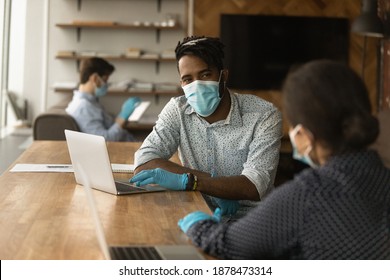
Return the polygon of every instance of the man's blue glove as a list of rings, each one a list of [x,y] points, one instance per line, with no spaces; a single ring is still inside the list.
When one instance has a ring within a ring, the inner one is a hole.
[[[184,233],[187,233],[188,229],[194,224],[204,220],[212,220],[218,223],[221,219],[221,209],[217,208],[212,216],[203,212],[199,211],[193,212],[178,221],[178,225]]]
[[[118,116],[119,117],[125,120],[127,120],[129,117],[133,112],[136,107],[140,104],[141,100],[139,97],[132,97],[128,99],[123,103],[122,108]]]
[[[236,200],[230,200],[213,197],[214,200],[218,205],[221,209],[221,214],[224,215],[234,215],[238,210],[240,206],[238,201]]]
[[[160,168],[156,169],[148,170],[143,170],[137,174],[132,177],[129,181],[131,183],[135,183],[137,186],[141,186],[149,184],[157,184],[163,187],[173,190],[185,190],[188,182],[188,174],[180,174],[172,173]]]

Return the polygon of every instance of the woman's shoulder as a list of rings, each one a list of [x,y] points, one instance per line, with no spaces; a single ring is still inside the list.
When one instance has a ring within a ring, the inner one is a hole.
[[[300,193],[306,193],[313,190],[318,186],[320,185],[323,179],[321,176],[320,172],[318,172],[318,170],[311,168],[307,168],[294,175],[294,177],[290,180],[275,188],[278,189],[283,189],[283,192],[289,193],[291,192],[295,194]]]

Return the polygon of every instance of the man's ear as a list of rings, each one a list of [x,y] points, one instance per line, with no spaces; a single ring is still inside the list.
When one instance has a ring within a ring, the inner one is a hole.
[[[99,77],[97,73],[96,72],[92,74],[89,76],[89,82],[96,83],[97,85]]]
[[[93,73],[90,77],[90,81],[95,84],[95,85],[99,87],[103,84],[104,84],[104,82],[102,78],[99,74],[95,72],[96,73]]]

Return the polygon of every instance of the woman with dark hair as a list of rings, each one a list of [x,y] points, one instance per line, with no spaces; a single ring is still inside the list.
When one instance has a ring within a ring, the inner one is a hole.
[[[211,216],[202,212],[194,212],[179,221],[179,226],[192,240],[197,245],[210,254],[221,258],[246,259],[390,259],[390,170],[386,169],[375,151],[367,150],[368,146],[376,140],[379,131],[377,119],[372,116],[367,91],[362,81],[351,69],[339,63],[321,60],[308,63],[289,75],[283,87],[283,97],[285,113],[290,125],[290,138],[293,146],[295,157],[309,163],[313,168],[305,169],[291,181],[276,189],[255,208],[244,217],[236,222],[228,224],[219,223],[220,216],[218,210]]]

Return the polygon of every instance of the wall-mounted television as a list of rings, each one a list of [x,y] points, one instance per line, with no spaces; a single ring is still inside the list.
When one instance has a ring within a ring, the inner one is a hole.
[[[339,61],[347,64],[349,55],[349,20],[345,18],[318,17],[282,16],[221,14],[220,37],[225,46],[225,58],[226,66],[229,70],[228,86],[233,89],[260,90],[280,89],[287,74],[291,69],[311,60],[318,59],[329,59]]]

